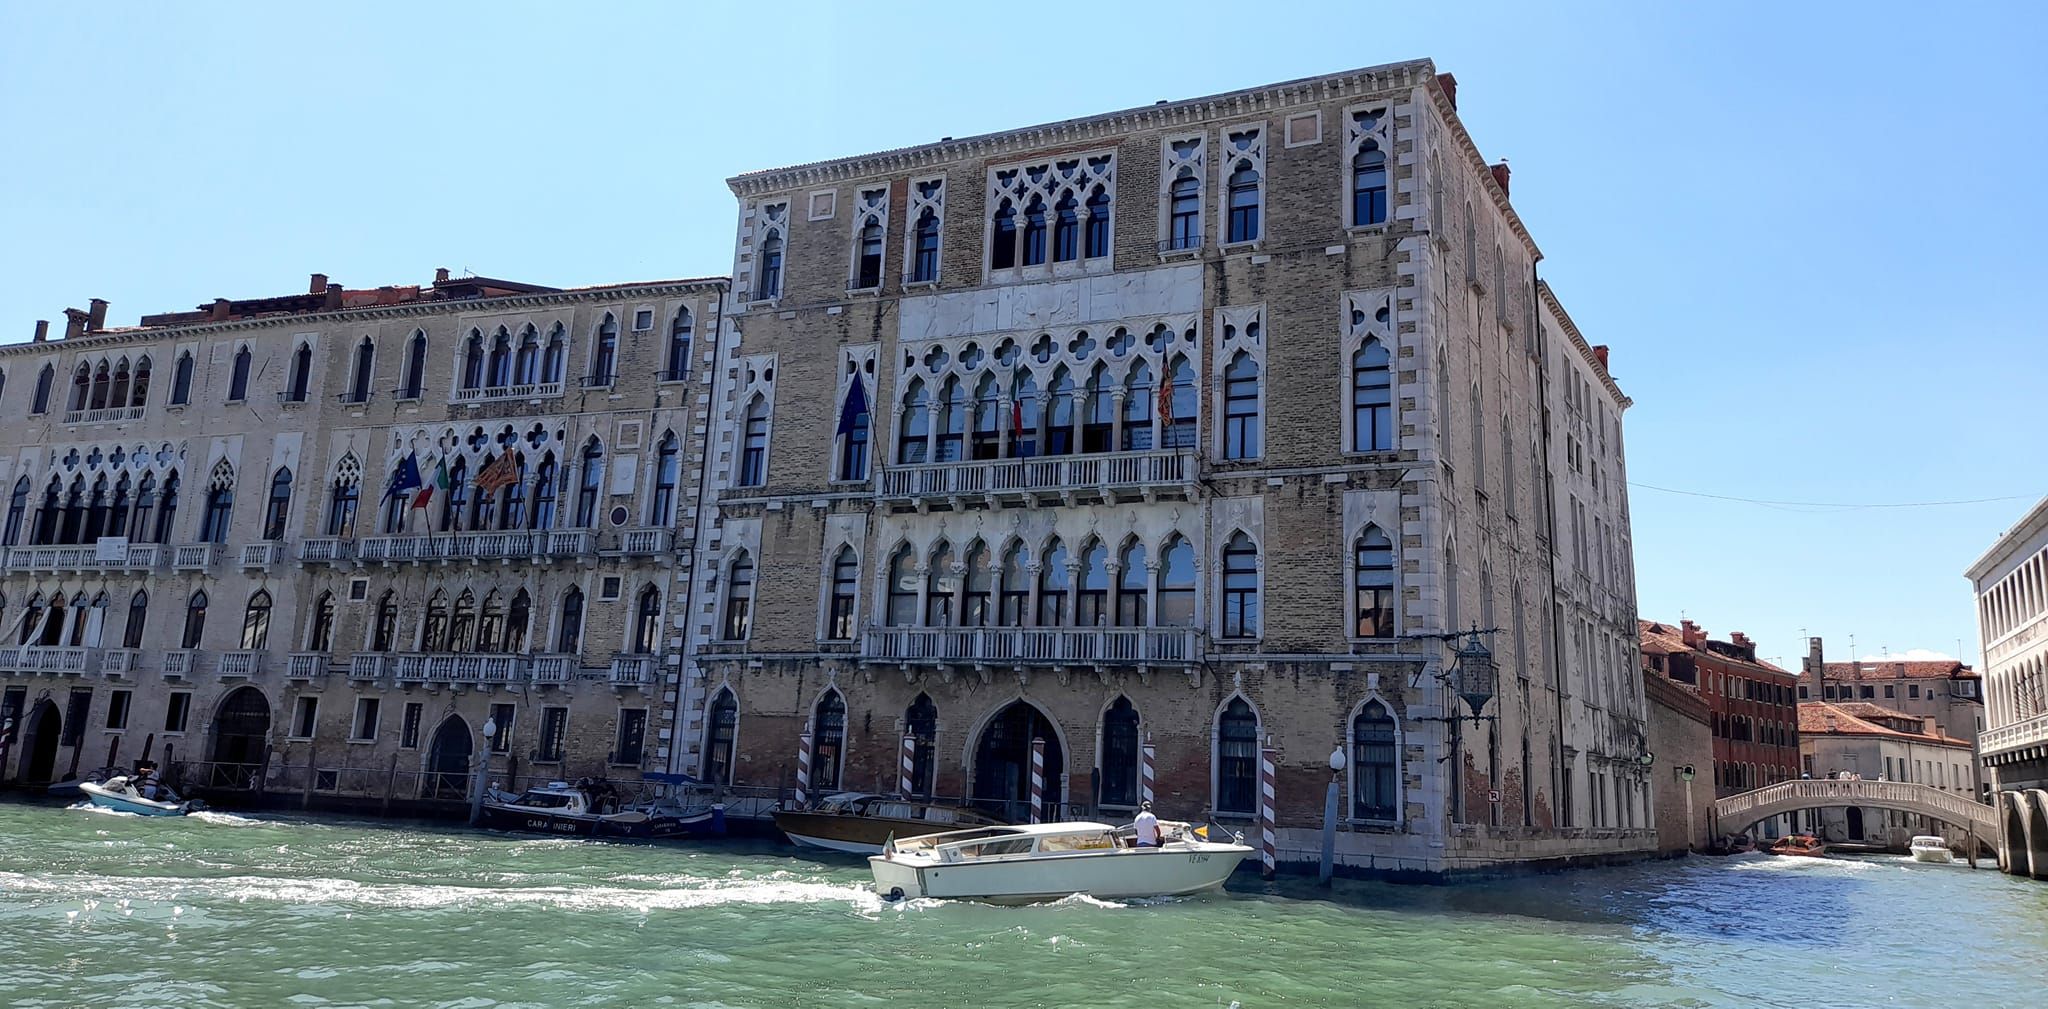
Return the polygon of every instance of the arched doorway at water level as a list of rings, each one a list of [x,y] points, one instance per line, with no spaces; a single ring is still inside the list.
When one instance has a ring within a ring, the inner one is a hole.
[[[1847,831],[1849,839],[1853,841],[1862,841],[1865,837],[1865,828],[1863,811],[1861,807],[1849,806],[1846,810]]]
[[[61,716],[53,702],[46,698],[37,703],[27,717],[20,738],[21,754],[17,777],[24,784],[43,784],[54,780],[57,754],[61,735]]]
[[[975,747],[971,797],[973,804],[1017,823],[1030,819],[1031,755],[1033,739],[1044,739],[1045,751],[1043,798],[1045,820],[1061,819],[1058,811],[1062,796],[1061,783],[1064,770],[1064,754],[1056,727],[1036,706],[1020,699],[1003,708],[984,725]]]
[[[450,714],[437,727],[431,741],[422,791],[422,798],[463,799],[468,797],[471,759],[473,748],[472,733],[465,720],[458,715]]]
[[[212,768],[206,780],[209,787],[239,789],[251,787],[261,770],[266,757],[271,718],[270,704],[259,689],[244,685],[230,693],[222,702],[213,719],[209,757]]]

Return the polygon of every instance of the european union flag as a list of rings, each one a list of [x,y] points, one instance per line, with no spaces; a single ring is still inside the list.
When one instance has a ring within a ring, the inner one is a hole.
[[[387,489],[387,497],[404,493],[422,486],[422,480],[415,453],[409,452],[408,456],[401,460]]]

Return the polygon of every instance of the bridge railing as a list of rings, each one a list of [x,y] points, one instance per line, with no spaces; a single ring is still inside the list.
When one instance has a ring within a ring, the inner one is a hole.
[[[1870,805],[1921,813],[1961,825],[1996,833],[1997,822],[1995,809],[1968,797],[1925,784],[1861,779],[1795,779],[1719,799],[1715,803],[1715,814],[1725,827],[1739,827],[1789,809],[1829,806]]]

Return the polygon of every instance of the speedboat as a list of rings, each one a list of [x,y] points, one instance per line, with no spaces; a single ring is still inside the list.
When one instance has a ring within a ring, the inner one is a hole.
[[[46,789],[47,793],[54,797],[68,797],[84,795],[79,786],[85,782],[102,783],[113,777],[127,773],[123,768],[116,766],[109,766],[86,772],[75,778],[49,784]]]
[[[1922,862],[1947,863],[1954,861],[1951,849],[1945,838],[1932,835],[1921,835],[1911,838],[1910,852],[1914,860]]]
[[[846,792],[825,797],[809,810],[778,810],[773,814],[775,824],[796,844],[847,853],[867,855],[880,854],[890,837],[921,835],[944,829],[1000,825],[998,821],[970,808],[894,798],[868,793]]]
[[[118,775],[101,782],[81,781],[77,787],[95,806],[146,816],[179,816],[205,809],[205,804],[199,800],[181,800],[167,787],[159,786],[159,799],[146,798],[138,789],[130,776]]]
[[[877,893],[887,898],[955,898],[1005,904],[1034,903],[1079,894],[1105,899],[1187,895],[1219,887],[1254,850],[1233,837],[1228,841],[1207,840],[1207,829],[1192,829],[1186,824],[1160,820],[1162,845],[1137,848],[1132,830],[1089,821],[982,827],[890,841],[883,852],[868,859]]]
[[[1827,849],[1825,842],[1818,836],[1806,834],[1792,834],[1781,838],[1772,845],[1770,850],[1773,854],[1793,856],[1824,857]]]
[[[487,828],[571,836],[606,838],[649,839],[715,836],[725,834],[723,805],[712,804],[704,808],[679,809],[654,806],[626,806],[611,787],[603,782],[579,782],[575,784],[557,781],[519,793],[492,792],[481,805],[480,823]]]

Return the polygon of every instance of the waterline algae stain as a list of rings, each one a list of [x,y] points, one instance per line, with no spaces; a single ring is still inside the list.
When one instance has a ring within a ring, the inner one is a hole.
[[[1447,888],[1341,883],[1331,892],[1294,880],[1184,901],[1104,902],[1078,898],[1025,909],[936,901],[881,903],[858,861],[821,862],[765,845],[634,846],[330,820],[259,819],[220,814],[153,820],[84,810],[0,804],[0,985],[8,1005],[270,1006],[274,1005],[811,1007],[877,1005],[1213,1007],[1326,1006],[1752,1006],[1793,1000],[1825,1006],[2031,1005],[2040,995],[2032,966],[2048,943],[2048,888],[1990,872],[1889,860],[1704,859]]]

